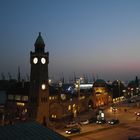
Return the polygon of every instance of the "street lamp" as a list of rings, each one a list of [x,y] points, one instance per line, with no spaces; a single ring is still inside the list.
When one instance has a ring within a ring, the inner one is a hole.
[[[78,112],[80,109],[80,83],[81,79],[80,78],[76,80],[76,85],[78,96],[78,102],[77,107],[78,105]]]
[[[76,86],[78,93],[78,99],[80,99],[80,80],[79,78],[76,82]]]
[[[119,96],[119,103],[120,101],[120,80],[117,80],[118,84],[118,88]]]

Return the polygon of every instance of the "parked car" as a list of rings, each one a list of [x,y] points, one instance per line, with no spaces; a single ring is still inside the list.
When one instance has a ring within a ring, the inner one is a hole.
[[[126,102],[131,103],[135,103],[137,101],[134,99],[128,99],[128,101]]]
[[[73,121],[74,122],[70,122],[66,125],[66,129],[67,128],[78,126],[78,123],[77,123]]]
[[[140,116],[140,112],[135,112],[135,115]]]
[[[117,112],[118,109],[116,108],[118,107],[112,106],[111,105],[110,110],[113,112]]]
[[[118,110],[117,107],[112,107],[112,111],[116,111],[115,112]]]
[[[106,120],[97,120],[96,123],[99,124],[105,124],[106,122]]]
[[[79,123],[82,125],[84,125],[89,124],[89,120],[84,120]]]
[[[67,134],[80,133],[81,131],[82,130],[78,127],[74,127],[76,128],[72,128],[70,129],[65,131],[66,135]]]
[[[119,120],[117,119],[111,119],[113,120],[109,120],[108,123],[108,124],[112,125],[117,124],[119,124]]]

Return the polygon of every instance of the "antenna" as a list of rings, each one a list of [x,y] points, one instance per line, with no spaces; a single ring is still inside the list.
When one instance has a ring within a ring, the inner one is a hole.
[[[30,79],[28,74],[26,72],[26,77],[28,82]]]
[[[21,79],[19,78],[21,78],[20,73],[20,67],[18,65],[18,81],[19,83]]]
[[[9,80],[13,79],[12,78],[11,74],[8,72],[8,73]]]
[[[2,80],[5,80],[5,77],[4,73],[1,73]]]

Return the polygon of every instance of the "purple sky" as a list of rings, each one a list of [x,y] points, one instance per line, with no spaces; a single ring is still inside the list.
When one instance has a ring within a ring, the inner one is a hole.
[[[75,72],[77,76],[81,76],[83,74],[92,75],[92,74],[106,80],[113,80],[117,79],[124,80],[133,80],[136,75],[140,75],[140,0],[11,0],[0,0],[0,18],[1,16],[0,25],[0,73],[4,73],[6,76],[9,71],[13,77],[17,77],[18,66],[20,66],[22,77],[26,77],[26,73],[30,74],[30,66],[29,62],[30,58],[30,51],[34,51],[34,43],[38,35],[38,32],[42,32],[42,36],[46,45],[46,51],[50,52],[49,76],[57,79],[61,74],[67,75],[67,79]]]

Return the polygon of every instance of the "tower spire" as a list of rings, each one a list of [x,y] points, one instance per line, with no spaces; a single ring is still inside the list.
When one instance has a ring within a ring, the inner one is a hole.
[[[39,32],[39,34],[36,40],[34,45],[35,47],[35,52],[41,53],[45,51],[44,50],[45,44],[43,39],[41,35],[41,32]]]

